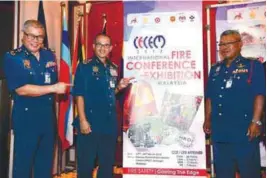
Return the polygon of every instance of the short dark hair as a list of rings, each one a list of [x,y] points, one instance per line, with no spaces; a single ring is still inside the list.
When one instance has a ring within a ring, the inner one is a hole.
[[[94,45],[96,43],[96,39],[101,36],[106,37],[108,37],[110,41],[110,45],[112,43],[111,38],[110,36],[102,33],[99,33],[95,36],[94,41]]]
[[[220,36],[221,39],[223,36],[232,35],[236,35],[240,37],[241,40],[241,35],[238,30],[227,30],[223,32],[222,32]]]

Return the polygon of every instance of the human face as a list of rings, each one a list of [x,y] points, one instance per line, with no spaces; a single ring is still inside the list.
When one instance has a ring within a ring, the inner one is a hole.
[[[44,36],[44,32],[42,28],[30,27],[28,27],[24,32],[22,41],[24,45],[30,52],[34,53],[38,52],[41,47],[43,46]]]
[[[219,43],[219,50],[220,56],[224,59],[228,60],[232,60],[234,59],[240,54],[242,46],[242,42],[240,36],[236,35],[224,35],[226,36],[222,36]]]
[[[96,56],[102,61],[105,62],[105,61],[112,49],[111,41],[110,41],[109,37],[100,35],[96,39],[95,44],[93,44],[93,48]]]

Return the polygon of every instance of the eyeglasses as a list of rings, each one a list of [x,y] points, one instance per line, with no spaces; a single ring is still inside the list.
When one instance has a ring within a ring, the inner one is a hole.
[[[97,43],[94,45],[98,48],[99,48],[103,47],[107,49],[108,48],[112,45],[110,44],[105,44]]]
[[[32,40],[37,39],[38,42],[42,42],[44,40],[44,36],[42,35],[36,36],[32,34],[24,32],[25,36],[26,35],[29,40]]]
[[[230,42],[223,43],[219,43],[218,45],[219,47],[226,46],[236,43],[241,41],[242,40],[239,40]]]

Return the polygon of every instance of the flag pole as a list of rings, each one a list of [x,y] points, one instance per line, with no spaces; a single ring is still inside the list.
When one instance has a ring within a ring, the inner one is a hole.
[[[62,171],[62,145],[59,133],[59,130],[58,132],[57,139],[58,149],[57,162],[58,160],[57,169],[57,175],[60,176]],[[65,4],[65,2],[61,2],[60,4],[61,8],[61,31],[63,31],[63,19]],[[62,41],[62,34],[60,37],[60,41]],[[57,113],[60,113],[60,107],[58,107],[59,112]],[[59,105],[61,101],[60,100],[59,98]],[[58,120],[59,122],[59,119]]]

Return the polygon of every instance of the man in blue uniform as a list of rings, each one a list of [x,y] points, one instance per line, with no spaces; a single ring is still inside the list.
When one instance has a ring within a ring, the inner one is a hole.
[[[239,171],[242,178],[260,178],[260,172],[259,137],[261,130],[261,122],[260,120],[264,104],[265,88],[265,80],[263,67],[261,63],[255,60],[247,59],[241,56],[242,41],[239,32],[234,30],[227,30],[220,35],[219,51],[224,60],[217,63],[211,68],[209,76],[206,94],[206,106],[205,113],[206,117],[203,127],[205,133],[210,134],[213,142],[214,150],[215,169],[217,178],[234,178],[236,167]]]
[[[34,178],[51,178],[52,176],[53,155],[54,151],[55,129],[54,102],[54,94],[60,94],[64,93],[68,84],[62,83],[57,83],[57,68],[54,54],[49,50],[45,48],[42,48],[45,34],[44,28],[42,24],[35,20],[29,20],[24,23],[23,30],[23,36],[22,40],[23,44],[20,48],[7,52],[4,58],[4,68],[5,76],[7,80],[8,88],[12,96],[14,102],[12,112],[12,117],[14,133],[14,149],[13,172],[13,178],[31,177],[33,171]]]
[[[76,97],[79,119],[75,119],[74,124],[78,131],[77,142],[77,146],[78,178],[92,178],[92,172],[94,168],[94,162],[97,155],[98,161],[99,166],[98,173],[98,178],[111,178],[112,176],[115,153],[117,133],[117,123],[115,94],[127,86],[132,78],[123,78],[117,83],[117,79],[118,75],[117,70],[117,66],[107,58],[112,49],[111,40],[109,36],[102,34],[96,36],[93,46],[95,56],[91,59],[79,64],[76,72],[74,86],[74,94]]]

